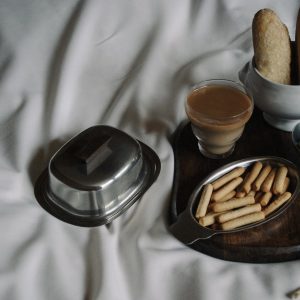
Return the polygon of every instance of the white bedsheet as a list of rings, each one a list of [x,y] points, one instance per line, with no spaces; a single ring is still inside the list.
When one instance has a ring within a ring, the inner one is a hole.
[[[252,299],[286,299],[286,293],[300,287],[300,261],[272,264],[247,264],[222,261],[187,248],[167,231],[166,220],[172,186],[174,163],[169,137],[185,116],[183,107],[184,95],[190,85],[204,79],[217,78],[237,79],[238,70],[253,56],[251,24],[254,13],[265,6],[276,11],[294,36],[299,1],[177,0],[112,1],[96,0],[83,1],[37,0],[1,0],[0,5],[0,250],[0,300],[88,300],[101,299],[142,300],[221,299],[227,300]],[[108,124],[119,128],[143,141],[155,150],[161,159],[162,167],[157,181],[137,204],[113,222],[112,227],[80,228],[61,222],[44,211],[34,199],[33,184],[57,148],[73,135],[95,124]]]

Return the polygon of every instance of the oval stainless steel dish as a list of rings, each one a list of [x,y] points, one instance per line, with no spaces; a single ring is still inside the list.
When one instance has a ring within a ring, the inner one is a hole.
[[[51,159],[47,168],[37,181],[35,187],[35,195],[40,204],[49,212],[58,218],[72,224],[82,226],[95,226],[109,223],[140,198],[156,179],[160,170],[160,163],[159,159],[152,149],[120,130],[109,126],[99,125],[88,128],[63,145]]]
[[[217,234],[225,234],[247,230],[271,221],[283,213],[292,203],[296,198],[299,193],[300,185],[299,173],[297,167],[292,162],[279,157],[266,156],[262,157],[256,157],[248,158],[228,164],[210,174],[196,186],[190,197],[186,209],[179,215],[177,220],[169,228],[172,234],[185,244],[192,244],[198,240],[203,239],[207,239]],[[263,163],[267,163],[274,167],[285,165],[288,169],[288,174],[290,178],[290,184],[289,189],[292,194],[291,199],[278,209],[271,214],[264,220],[231,230],[216,230],[200,225],[194,216],[198,203],[200,194],[204,185],[214,181],[235,168],[240,166],[247,167],[257,161],[261,161]]]

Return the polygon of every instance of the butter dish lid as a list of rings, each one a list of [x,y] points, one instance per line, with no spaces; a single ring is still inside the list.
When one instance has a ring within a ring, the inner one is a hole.
[[[107,224],[120,215],[142,196],[158,177],[160,170],[160,161],[157,155],[151,148],[122,131],[116,128],[104,125],[98,125],[89,128],[78,134],[61,147],[50,160],[47,168],[40,176],[35,185],[35,196],[40,205],[51,214],[61,220],[74,225],[90,227]]]

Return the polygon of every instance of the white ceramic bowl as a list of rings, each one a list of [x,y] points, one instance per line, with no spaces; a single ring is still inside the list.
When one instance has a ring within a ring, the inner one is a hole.
[[[253,97],[255,105],[263,112],[264,119],[272,126],[281,130],[290,132],[300,120],[300,85],[289,85],[279,84],[271,81],[262,76],[255,67],[254,60],[253,58],[252,61],[248,62],[239,73],[239,78],[246,88],[246,89]]]

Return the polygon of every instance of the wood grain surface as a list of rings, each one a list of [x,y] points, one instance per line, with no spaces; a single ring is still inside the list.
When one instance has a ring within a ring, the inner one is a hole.
[[[256,108],[242,136],[236,145],[234,153],[229,157],[225,159],[215,160],[206,158],[201,155],[198,149],[196,140],[192,133],[190,123],[185,121],[180,125],[174,134],[172,141],[175,163],[174,180],[171,200],[169,224],[176,222],[178,215],[186,208],[189,197],[199,182],[213,171],[231,162],[245,158],[262,155],[283,157],[295,163],[300,169],[300,154],[292,143],[291,134],[274,128],[269,125],[264,121],[262,113]],[[274,220],[257,227],[239,232],[216,235],[206,240],[200,240],[189,246],[195,250],[217,258],[232,261],[256,263],[282,262],[300,258],[300,201],[299,196],[286,212]]]

